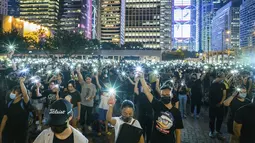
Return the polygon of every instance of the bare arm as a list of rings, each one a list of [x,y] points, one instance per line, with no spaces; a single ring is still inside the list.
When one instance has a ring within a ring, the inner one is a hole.
[[[142,134],[139,141],[139,143],[144,143],[144,141],[145,143],[144,138]]]
[[[224,106],[230,106],[231,103],[234,98],[236,97],[237,93],[233,93],[232,96],[231,96],[228,98],[223,102],[224,104]]]
[[[95,75],[96,83],[99,89],[103,88],[102,87],[99,82],[98,75],[98,73]]]
[[[235,136],[240,137],[241,133],[242,124],[238,124],[238,123],[234,121],[233,127],[233,131],[235,135]]]
[[[247,81],[249,82],[249,83],[248,92],[247,90],[248,94],[251,92],[252,86],[252,80]]]
[[[160,96],[161,93],[160,92],[160,86],[159,79],[157,79],[156,82],[156,90]]]
[[[220,103],[223,104],[224,100],[225,102],[226,96],[226,90],[223,90],[223,95],[222,99]]]
[[[140,78],[141,83],[144,91],[143,91],[146,95],[150,103],[151,103],[154,97],[153,96],[149,90],[144,78],[143,76],[142,78]]]
[[[29,98],[27,90],[24,84],[25,78],[20,78],[20,84],[21,90],[23,97],[25,103],[27,104],[29,102]]]
[[[0,130],[0,136],[1,136],[6,125],[6,123],[8,119],[7,115],[4,115],[1,123]]]
[[[135,84],[130,78],[129,76],[128,79],[132,85],[136,85]]]
[[[177,129],[175,130],[176,138],[176,143],[181,143],[181,129]]]
[[[80,71],[80,68],[77,68],[78,80],[80,84],[84,82],[83,76],[82,75]]]
[[[135,80],[135,82],[134,93],[137,95],[139,95],[138,86],[139,79]]]
[[[81,108],[81,102],[77,102],[78,112],[78,120],[80,120],[80,116]]]
[[[109,108],[107,112],[106,119],[108,121],[114,126],[116,124],[116,120],[114,119],[112,119],[113,107],[113,105],[109,105]]]

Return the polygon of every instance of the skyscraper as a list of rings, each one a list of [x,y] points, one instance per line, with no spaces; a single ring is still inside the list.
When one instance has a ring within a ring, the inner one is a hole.
[[[0,3],[0,14],[5,15],[7,15],[8,11],[8,0],[1,0]]]
[[[8,0],[8,15],[10,16],[19,17],[20,13],[19,0]]]
[[[240,8],[240,47],[242,48],[253,47],[254,49],[255,43],[255,8],[255,1],[253,0],[243,0],[243,2]]]
[[[101,34],[99,35],[101,42],[110,42],[122,45],[123,44],[124,44],[125,16],[125,0],[110,0],[112,1],[106,0],[101,0],[100,5],[100,18],[101,20],[102,21],[98,22],[100,29],[97,34]]]
[[[58,20],[59,4],[59,0],[20,0],[20,18],[26,20],[30,22],[35,22],[33,23],[39,24],[43,26],[48,27],[52,29],[56,29],[57,27]]]
[[[60,2],[59,19],[60,25],[60,29],[69,30],[85,33],[86,38],[91,39],[92,25],[92,0],[63,0],[61,1]]]
[[[142,0],[127,0],[126,2],[126,6],[125,27],[125,42],[139,42],[143,43],[143,46],[147,48],[160,48],[160,18],[161,20],[160,13],[160,0],[153,1],[151,0],[146,0],[148,1]]]
[[[195,2],[191,0],[174,0],[173,7],[174,8],[173,13],[173,37],[174,47],[177,49],[181,48],[182,49],[195,50],[195,37],[196,35],[194,30],[196,21],[196,12],[194,12],[195,8],[196,7],[191,4],[195,4]]]
[[[217,11],[212,21],[212,41],[211,39],[212,48],[211,50],[215,51],[219,51],[229,49],[238,49],[239,47],[239,29],[240,23],[239,25],[240,20],[239,15],[239,7],[234,7],[232,4],[232,2],[230,2],[224,6]]]

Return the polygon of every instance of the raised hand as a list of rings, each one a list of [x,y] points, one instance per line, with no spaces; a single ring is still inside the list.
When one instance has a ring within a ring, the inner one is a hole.
[[[113,106],[115,105],[116,101],[116,100],[115,96],[111,96],[108,101],[108,105]]]
[[[25,77],[22,77],[18,80],[20,80],[20,82],[24,83],[26,79]]]

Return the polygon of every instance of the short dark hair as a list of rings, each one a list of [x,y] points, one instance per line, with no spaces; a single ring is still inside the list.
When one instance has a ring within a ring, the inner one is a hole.
[[[134,109],[135,109],[133,102],[129,100],[125,100],[122,102],[121,109],[123,109],[128,107]]]
[[[21,93],[21,87],[18,85],[17,85],[13,87],[11,91],[18,91],[16,92]]]
[[[162,90],[167,89],[172,90],[173,86],[173,83],[169,80],[167,81],[161,86],[160,90]]]

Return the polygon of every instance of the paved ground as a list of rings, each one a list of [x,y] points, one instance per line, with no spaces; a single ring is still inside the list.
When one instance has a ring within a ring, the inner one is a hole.
[[[222,131],[227,138],[227,141],[223,142],[216,139],[212,139],[208,136],[209,132],[209,122],[208,113],[207,109],[203,108],[201,112],[200,118],[198,119],[191,118],[190,116],[183,120],[184,124],[184,128],[182,131],[182,143],[228,143],[229,136],[228,135],[226,132],[226,123],[224,123],[223,122]],[[90,143],[113,143],[114,139],[114,132],[111,136],[107,135],[104,135],[98,136],[95,134],[86,135],[86,137],[88,137],[90,141]]]

